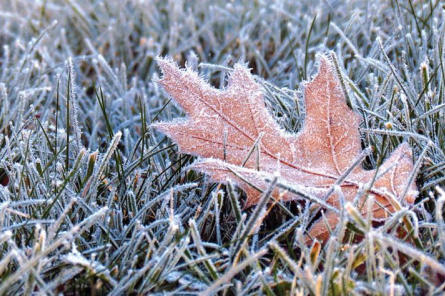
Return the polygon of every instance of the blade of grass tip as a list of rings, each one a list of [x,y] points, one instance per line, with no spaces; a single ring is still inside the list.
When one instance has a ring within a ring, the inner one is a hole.
[[[424,113],[420,116],[416,117],[413,121],[413,124],[415,124],[421,121],[431,115],[433,115],[441,111],[442,111],[445,106],[445,102],[444,104],[441,104],[434,106],[435,107],[431,109]]]
[[[246,218],[247,220],[247,215],[245,212],[241,217],[240,221],[238,223],[231,239],[229,251],[229,254],[233,255],[235,253],[233,252],[235,245],[236,247],[236,243],[239,239],[243,229],[244,229]]]
[[[131,235],[130,239],[127,245],[122,249],[120,257],[122,258],[120,261],[120,270],[124,270],[126,265],[131,261],[129,257],[133,250],[131,249],[139,245],[138,241],[135,243],[136,240],[140,241],[138,240],[144,239],[144,235],[139,235],[139,233],[136,229],[141,226],[138,221],[133,224],[135,225],[133,233]],[[106,219],[108,214],[104,217],[104,221]],[[139,238],[137,239],[138,234]]]
[[[423,275],[415,270],[413,267],[409,267],[408,270],[409,274],[413,277],[423,285],[425,286],[434,287],[434,284],[429,281],[425,278],[425,275]],[[430,294],[432,295],[436,295],[435,293]],[[436,294],[439,295],[440,295],[440,293]]]
[[[20,68],[20,72],[22,72],[22,71],[27,63],[28,63],[29,57],[31,57],[31,54],[42,39],[46,34],[46,33],[54,28],[58,23],[57,19],[56,21],[55,19],[48,27],[44,29],[36,39],[33,39],[32,44],[27,53],[25,56],[26,58],[24,59]]]
[[[442,81],[441,79],[441,84],[445,83],[445,69],[443,61],[443,46],[441,46],[439,45],[439,63],[441,71]],[[443,40],[442,37],[440,37],[438,43],[441,44],[443,44]]]
[[[417,30],[419,37],[421,37],[421,33],[422,29],[421,31],[418,21],[418,18],[414,9],[412,2],[412,0],[408,0],[409,5],[411,10],[411,13],[414,18]],[[426,46],[428,45],[423,45]]]
[[[401,198],[401,202],[403,202],[407,193],[408,193],[410,186],[418,172],[423,162],[423,158],[425,157],[427,151],[432,144],[432,141],[429,141],[422,152],[418,159],[414,165],[414,168],[407,183],[405,187],[405,189]],[[409,234],[414,233],[415,233],[415,228],[412,223],[411,220],[404,216],[403,219],[404,224],[407,228]],[[413,237],[412,238],[417,248],[423,250],[423,244],[419,237],[415,236]],[[400,206],[399,208],[396,208],[396,210],[400,210]]]
[[[66,139],[67,137],[66,143],[66,147],[65,166],[65,170],[68,171],[69,167],[69,148],[70,142],[69,138],[71,126],[70,125],[70,90],[71,84],[67,82],[67,88],[66,101],[67,99],[66,106]],[[69,70],[68,75],[68,81],[72,80],[71,79],[71,73]]]
[[[405,184],[405,188],[401,197],[401,202],[403,203],[411,185],[414,181],[414,180],[418,173],[423,163],[424,159],[425,156],[429,148],[435,144],[431,141],[428,141],[423,150],[419,156],[410,175],[410,177],[406,185]]]
[[[290,185],[280,182],[276,182],[276,186],[282,189],[284,189],[296,195],[313,202],[320,205],[325,208],[334,212],[338,214],[340,214],[340,210],[336,208],[331,205],[330,205],[325,201],[310,194],[306,192],[302,189],[294,185]],[[271,180],[266,179],[267,183]]]
[[[290,113],[290,106],[281,99],[281,96],[279,96],[273,93],[270,88],[271,88],[284,96],[286,96],[286,94],[282,91],[268,82],[261,79],[256,76],[255,75],[255,80],[259,82],[263,87],[267,94],[267,98],[273,105],[277,105],[277,101],[279,105],[282,109],[283,109],[285,113]],[[297,103],[296,106],[299,114],[299,108]],[[270,98],[274,98],[276,101],[271,100]],[[292,97],[288,98],[292,100]]]
[[[366,237],[365,242],[365,254],[367,253],[368,255],[366,259],[367,280],[369,284],[376,282],[376,277],[374,271],[376,271],[375,249],[373,239],[372,237]],[[372,209],[374,202],[374,197],[370,195],[366,202],[367,209],[366,210],[366,230],[365,235],[371,231],[372,231]]]
[[[401,267],[398,258],[393,258],[392,253],[393,252],[390,252],[386,249],[387,250],[383,250],[383,254],[382,258],[385,258],[385,263],[389,266],[391,270],[405,270],[405,267]],[[404,272],[398,272],[397,275],[399,281],[403,286],[407,295],[411,296],[415,296],[412,285],[408,284],[408,280],[406,279],[405,274]],[[378,244],[375,244],[376,249],[379,250],[380,248]],[[415,259],[410,259],[411,263]]]
[[[53,154],[54,154],[55,156],[56,152],[43,126],[37,116],[35,116],[35,118],[44,135],[45,139],[47,142],[48,146]],[[56,137],[57,139],[57,136]]]
[[[445,226],[443,216],[443,208],[445,201],[445,191],[441,188],[437,186],[435,188],[436,190],[440,195],[439,199],[436,202],[436,212],[435,212],[439,242],[442,250],[443,255],[445,255]]]
[[[346,210],[348,214],[357,225],[360,230],[364,232],[366,231],[367,225],[365,221],[360,213],[357,209],[358,208],[354,207],[352,203],[348,202],[345,205],[345,210]]]
[[[162,170],[152,181],[154,183],[160,178],[164,176],[164,173],[166,176],[164,180],[166,180],[165,181],[161,187],[161,190],[167,189],[171,185],[175,183],[174,181],[178,179],[184,171],[182,165],[181,167],[181,162],[184,163],[188,162],[192,157],[189,155],[185,155],[180,157],[179,158],[179,159],[173,162]],[[168,176],[167,174],[168,172],[172,173]],[[186,160],[184,161],[182,162],[182,160]],[[176,170],[174,169],[177,168]]]
[[[242,213],[238,198],[237,199],[236,194],[233,187],[231,183],[229,181],[228,186],[228,192],[233,211],[237,222],[238,223],[241,221]]]
[[[47,207],[42,216],[44,218],[48,217],[49,213],[53,207],[60,197],[62,193],[68,184],[72,177],[76,175],[79,169],[81,168],[82,160],[86,152],[85,148],[83,148],[79,153],[78,157],[75,161],[73,168],[65,179],[61,186],[60,190],[49,206]]]
[[[406,209],[402,209],[393,214],[390,218],[386,220],[384,225],[379,228],[379,231],[383,233],[385,233],[389,231],[394,227],[400,223],[400,219],[402,219],[406,214],[407,216],[408,210]]]
[[[295,49],[291,39],[289,36],[290,35],[285,36],[287,37],[289,45],[291,49],[292,56],[295,63],[295,66],[299,65],[298,64],[298,60],[295,54]],[[305,75],[305,72],[304,73]]]
[[[82,132],[78,121],[78,107],[76,99],[75,86],[75,74],[73,61],[71,57],[69,57],[67,61],[69,74],[68,84],[70,84],[69,93],[69,98],[66,99],[70,100],[70,101],[72,117],[72,123],[75,142],[75,152],[78,152],[81,148],[81,136]]]
[[[139,101],[138,99],[140,112],[141,122],[141,146],[141,158],[140,156],[141,162],[140,164],[142,168],[142,160],[144,155],[145,149],[145,142],[146,126],[147,128],[146,121],[146,112],[145,105],[142,100],[142,98],[143,97],[139,96]]]
[[[429,88],[431,81],[435,78],[437,73],[440,68],[440,65],[438,65],[434,70],[432,75],[428,77],[426,77],[427,81],[423,76],[422,83],[422,91],[419,95],[414,105],[414,107],[417,107],[418,104],[421,100],[425,93],[428,93]]]
[[[353,109],[355,110],[356,108],[355,104],[352,101],[349,95],[345,82],[345,80],[340,67],[337,56],[334,51],[331,51],[330,54],[331,59],[332,59],[337,78],[338,78],[339,81],[342,89],[342,91],[346,99],[346,100]]]
[[[71,199],[70,201],[63,211],[60,215],[56,222],[52,225],[50,227],[48,233],[48,241],[50,242],[56,237],[63,222],[67,216],[69,212],[72,208],[76,201],[75,199]]]
[[[368,57],[366,58],[360,56],[356,56],[356,57],[363,65],[363,62],[367,64],[369,66],[365,69],[369,69],[371,67],[375,68],[381,72],[384,76],[388,77],[391,73],[388,73],[388,69],[386,65],[382,62],[373,58]],[[362,70],[365,72],[360,76],[359,75],[357,82],[360,82],[363,78],[365,76],[366,70]]]
[[[49,169],[54,168],[54,174],[56,177],[57,170],[56,172],[57,166],[51,164],[56,163],[56,161],[60,155],[61,155],[65,152],[65,148],[61,148],[63,149],[58,150],[56,154],[52,155],[51,158],[47,159],[47,161],[44,168],[42,172],[44,173],[49,170]],[[57,193],[56,187],[54,188],[55,192]],[[75,141],[72,138],[71,142]]]
[[[189,219],[189,228],[195,245],[197,249],[199,254],[202,256],[207,256],[207,254],[202,244],[202,240],[199,233],[195,220],[191,219],[190,221]],[[218,280],[220,277],[215,266],[214,265],[211,260],[205,260],[204,264],[209,272],[213,280]]]
[[[115,151],[116,150],[121,138],[122,134],[119,130],[113,137],[111,141],[111,143],[108,149],[103,158],[97,174],[97,178],[101,178],[111,158]]]
[[[429,14],[425,17],[423,21],[424,21],[424,23],[428,24],[428,22],[432,16],[433,16],[434,12],[438,6],[443,1],[436,1],[436,4],[435,2],[433,7],[432,2],[433,1],[429,1],[430,5],[430,10]]]
[[[56,100],[55,119],[55,134],[54,141],[55,141],[54,148],[55,150],[54,154],[55,158],[56,159],[58,152],[58,122],[60,107],[59,109],[60,89],[60,77],[61,76],[57,75],[56,94]],[[54,176],[57,176],[57,173],[56,166],[54,166],[54,173],[53,171]],[[55,181],[54,190],[57,195],[57,185]]]
[[[255,208],[246,224],[246,226],[243,230],[234,252],[235,256],[235,261],[240,254],[243,245],[248,237],[255,232],[256,232],[257,228],[260,224],[258,221],[263,215],[261,214],[265,211],[266,205],[270,198],[277,182],[278,177],[274,175],[274,178],[269,185],[266,191],[262,195],[259,202]]]
[[[169,98],[167,101],[156,114],[151,121],[151,122],[155,122],[162,112],[169,104],[172,100],[172,98]]]
[[[272,241],[273,242],[269,243],[269,247],[286,263],[288,268],[292,271],[297,278],[302,281],[309,291],[308,295],[309,294],[314,295],[314,291],[316,290],[314,284],[315,282],[308,279],[301,269],[299,267],[297,263],[290,257],[289,258],[288,252],[287,252],[279,246],[276,242]]]
[[[251,156],[252,154],[255,149],[259,149],[259,146],[261,139],[264,135],[264,134],[265,133],[261,132],[251,147],[247,154],[247,155],[242,163],[242,165],[240,166],[244,167]]]
[[[143,217],[144,213],[153,207],[153,205],[165,199],[165,198],[171,191],[171,189],[163,192],[157,196],[153,198],[143,206],[133,218],[122,233],[120,237],[120,240],[122,240],[127,236],[129,231],[132,229],[133,225]],[[199,185],[196,183],[189,183],[187,184],[177,185],[176,187],[172,188],[173,190],[178,191],[182,191],[193,188],[197,187]]]
[[[411,210],[409,211],[407,211],[406,215],[411,218],[411,219],[412,230],[410,230],[410,234],[411,232],[416,240],[417,239],[419,238],[419,219],[417,215]]]
[[[214,199],[214,203],[215,223],[216,229],[217,243],[222,246],[221,229],[220,219],[221,213],[221,205],[223,204],[223,195],[222,191],[219,191],[214,194],[216,194],[216,198]]]
[[[288,222],[282,225],[276,230],[272,233],[267,235],[263,240],[266,241],[268,240],[273,241],[279,241],[283,238],[287,237],[298,225],[302,223],[301,218],[299,215]]]
[[[442,158],[445,158],[445,154],[443,150],[428,138],[422,135],[411,132],[401,131],[392,130],[370,129],[363,129],[365,128],[361,129],[362,132],[380,134],[385,135],[389,135],[405,137],[409,137],[415,140],[418,145],[419,143],[419,146],[424,146],[420,143],[416,141],[418,141],[423,141],[430,144],[432,148],[435,148],[436,152],[439,153]]]
[[[329,240],[327,249],[326,254],[326,258],[324,263],[324,267],[325,269],[322,276],[323,277],[322,286],[322,291],[321,295],[328,295],[328,290],[332,281],[331,279],[332,273],[334,269],[334,259],[336,256],[338,252],[338,246],[337,239],[335,236],[331,236]]]
[[[384,57],[384,58],[388,65],[397,83],[402,90],[405,95],[409,98],[410,98],[409,102],[411,102],[412,97],[410,95],[407,91],[400,77],[397,73],[395,68],[385,51],[383,45],[382,41],[380,37],[376,37],[378,38],[376,40],[379,46],[380,50]]]
[[[331,186],[329,190],[323,199],[325,202],[335,190],[336,186],[340,186],[341,184],[356,167],[361,164],[366,157],[371,154],[372,150],[373,149],[369,147],[365,149],[360,153],[360,154],[347,169],[343,172],[341,176],[337,178],[336,182],[332,185]]]
[[[170,272],[171,271],[176,267],[181,259],[181,258],[185,256],[184,254],[185,250],[189,247],[190,241],[190,237],[188,236],[184,238],[178,243],[179,246],[176,251],[176,254],[173,256],[168,265],[169,265]],[[168,276],[169,275],[164,275],[164,278]]]
[[[22,167],[20,173],[20,178],[19,183],[23,185],[19,188],[19,190],[22,190],[22,186],[25,188],[25,184],[23,183],[27,182],[25,180],[25,170],[28,171],[28,158],[30,151],[30,144],[31,138],[32,137],[28,136],[26,138],[26,148],[24,156],[22,160]]]
[[[361,56],[358,50],[354,45],[350,39],[346,36],[345,32],[338,27],[335,22],[331,22],[331,25],[332,27],[340,36],[346,43],[350,49],[351,49],[354,54],[354,57]]]
[[[111,123],[110,123],[108,115],[106,111],[105,101],[105,97],[104,95],[101,87],[99,87],[99,92],[95,88],[96,98],[97,98],[102,112],[106,123],[107,129],[109,135],[109,139],[114,139],[115,135],[113,131]],[[126,183],[123,177],[124,168],[123,170],[123,164],[122,160],[118,151],[114,150],[113,153],[114,156],[116,161],[117,172],[119,181],[120,181],[118,186],[123,185],[126,187]],[[99,95],[100,92],[100,97]]]
[[[95,89],[95,91],[96,99],[97,99],[103,115],[104,117],[107,128],[107,131],[111,139],[114,135],[114,133],[109,120],[108,118],[108,114],[106,108],[105,101],[105,97],[104,95],[101,87],[99,87],[99,91],[96,87]]]
[[[383,244],[399,251],[409,256],[418,261],[428,265],[434,270],[441,273],[443,275],[445,275],[445,266],[434,258],[422,251],[418,250],[414,248],[410,245],[399,240],[391,236],[378,233],[371,231],[368,235],[372,236],[376,242]]]
[[[163,142],[168,138],[164,138],[164,140],[154,147],[149,151],[150,153],[145,155],[142,161],[145,161],[152,157],[153,157],[158,154],[167,150],[171,149],[176,146],[176,144],[172,144],[168,146],[159,149],[155,151],[153,150],[156,149]],[[133,171],[137,169],[137,168],[140,164],[141,160],[137,159],[129,164],[126,168],[124,176],[124,178],[127,178]],[[118,176],[113,176],[115,177],[111,178],[110,183],[114,183],[117,181],[119,181]]]
[[[305,46],[305,57],[304,61],[303,78],[305,80],[307,80],[307,66],[309,58],[309,48],[310,40],[313,29],[317,16],[317,14],[316,13],[311,23],[308,33]],[[293,47],[292,50],[294,53]]]
[[[247,267],[255,263],[260,258],[266,254],[268,250],[266,249],[261,249],[256,253],[250,256],[242,262],[236,266],[232,266],[225,274],[220,277],[209,287],[204,291],[197,295],[202,296],[214,295],[222,288],[224,288],[224,284],[228,283],[232,278],[243,270]]]

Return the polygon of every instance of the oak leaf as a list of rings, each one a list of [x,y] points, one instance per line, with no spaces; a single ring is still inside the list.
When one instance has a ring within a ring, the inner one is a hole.
[[[319,67],[318,72],[312,80],[304,84],[304,95],[306,110],[305,122],[301,130],[295,135],[282,130],[267,109],[263,100],[263,90],[245,66],[237,63],[230,75],[227,88],[222,90],[212,87],[191,69],[181,69],[170,59],[159,58],[158,63],[163,73],[163,78],[158,82],[176,101],[189,117],[172,122],[153,124],[156,128],[172,138],[178,145],[181,152],[198,156],[198,160],[192,165],[193,169],[207,173],[216,182],[234,181],[247,195],[245,207],[256,205],[262,192],[268,187],[267,179],[279,172],[280,180],[298,186],[319,199],[323,199],[336,183],[339,178],[349,172],[336,188],[341,188],[341,193],[337,190],[330,194],[325,202],[335,208],[341,209],[339,194],[343,195],[345,201],[353,201],[359,191],[373,184],[367,193],[374,197],[375,202],[372,207],[373,219],[383,219],[395,211],[393,203],[402,199],[412,205],[418,193],[412,177],[413,167],[411,149],[407,143],[402,143],[381,166],[378,170],[365,171],[360,165],[351,167],[362,152],[359,131],[360,116],[356,114],[347,106],[344,93],[330,58],[324,55],[319,55],[318,60]],[[329,236],[330,229],[334,229],[339,220],[338,212],[327,211],[324,219],[317,220],[308,232],[308,237],[326,240]],[[281,199],[285,201],[297,199],[295,195],[288,192],[280,195]],[[368,208],[364,205],[362,214],[366,214]],[[250,153],[254,147],[258,153]]]

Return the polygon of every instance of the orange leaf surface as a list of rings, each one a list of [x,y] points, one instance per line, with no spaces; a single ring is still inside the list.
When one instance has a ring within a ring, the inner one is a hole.
[[[324,198],[340,177],[351,170],[339,185],[345,201],[353,201],[359,191],[374,182],[368,193],[374,197],[375,203],[372,209],[374,219],[383,219],[395,210],[393,206],[394,201],[400,200],[405,192],[404,201],[413,203],[418,193],[414,182],[408,183],[413,172],[412,153],[408,144],[404,143],[397,148],[378,170],[366,171],[359,165],[351,169],[352,165],[362,152],[358,128],[361,118],[348,107],[340,83],[330,60],[327,56],[321,55],[319,59],[319,70],[315,77],[304,85],[304,95],[306,107],[306,116],[302,130],[295,134],[288,133],[281,129],[265,106],[262,87],[255,81],[249,70],[244,65],[236,64],[230,76],[227,88],[223,90],[216,89],[203,80],[197,73],[189,69],[179,69],[172,60],[159,58],[158,63],[163,73],[163,77],[159,82],[187,114],[187,118],[172,122],[154,124],[155,128],[166,134],[176,142],[182,152],[198,156],[198,160],[192,165],[193,169],[207,173],[216,182],[234,181],[247,195],[246,207],[255,205],[258,201],[262,191],[268,187],[267,179],[271,179],[278,171],[281,181],[291,184],[320,199]],[[325,215],[329,228],[323,220],[317,221],[308,232],[309,237],[325,240],[329,237],[329,230],[334,229],[339,220],[339,214],[328,210]],[[336,208],[340,208],[339,191],[335,190],[325,202]],[[282,195],[283,201],[298,199],[296,195],[287,192]],[[260,150],[248,156],[253,147]],[[367,214],[364,206],[362,214]]]

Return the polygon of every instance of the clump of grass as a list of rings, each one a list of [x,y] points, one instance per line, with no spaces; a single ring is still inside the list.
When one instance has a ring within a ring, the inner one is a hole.
[[[420,2],[409,1],[287,1],[236,3],[205,1],[23,1],[1,0],[0,25],[3,29],[0,38],[0,253],[0,294],[43,294],[74,293],[109,294],[259,294],[436,294],[444,291],[445,232],[443,219],[445,150],[444,101],[444,13],[440,1]],[[311,221],[311,204],[276,204],[245,210],[241,207],[243,196],[235,187],[208,183],[204,177],[186,169],[192,158],[178,153],[175,145],[149,127],[152,122],[180,117],[181,113],[152,80],[159,75],[154,59],[157,55],[168,55],[199,70],[214,86],[225,86],[227,70],[238,60],[247,61],[264,88],[267,104],[282,126],[290,131],[298,131],[304,118],[304,105],[295,92],[303,80],[310,77],[316,51],[335,50],[348,93],[349,105],[364,118],[361,127],[363,145],[374,147],[364,166],[373,167],[404,140],[414,148],[420,195],[413,208],[402,208],[380,226],[358,215],[354,204],[345,205],[343,222],[326,245],[305,246],[303,233]]]

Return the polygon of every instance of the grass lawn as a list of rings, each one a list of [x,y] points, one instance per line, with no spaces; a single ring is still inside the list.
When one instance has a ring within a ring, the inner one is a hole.
[[[445,6],[440,0],[352,0],[277,0],[273,1],[149,0],[0,0],[0,295],[148,295],[440,295],[445,292],[445,225],[444,221],[445,181]],[[413,205],[400,201],[400,208],[383,221],[372,221],[371,216],[360,216],[356,203],[340,208],[343,220],[324,243],[305,243],[305,234],[321,213],[313,209],[324,205],[308,199],[245,208],[246,194],[232,183],[222,184],[212,182],[209,176],[188,168],[198,158],[180,152],[175,141],[152,127],[153,123],[174,121],[185,116],[184,111],[157,82],[162,76],[155,58],[168,56],[180,66],[195,70],[215,88],[225,88],[232,69],[237,62],[246,63],[263,91],[265,105],[282,129],[297,134],[305,121],[304,84],[317,72],[316,57],[319,52],[335,56],[350,108],[361,117],[359,130],[363,148],[371,147],[361,165],[368,170],[377,168],[402,143],[408,143],[413,152],[413,180],[419,193]]]

